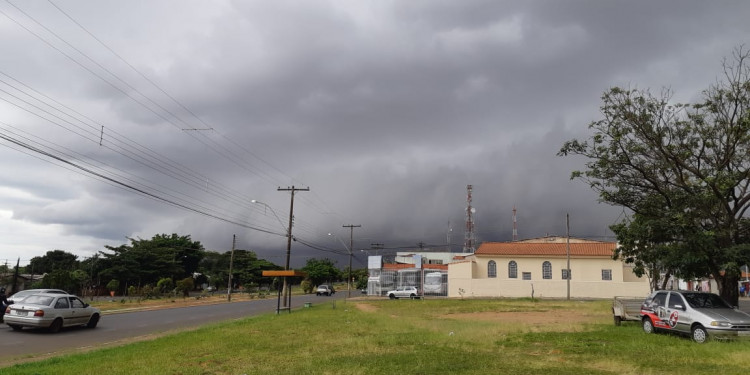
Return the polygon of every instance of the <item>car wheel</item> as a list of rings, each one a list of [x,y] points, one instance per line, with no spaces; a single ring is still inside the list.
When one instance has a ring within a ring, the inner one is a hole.
[[[691,336],[693,340],[697,343],[703,343],[707,341],[708,337],[708,336],[707,332],[703,326],[697,325],[691,329]]]
[[[391,299],[396,299],[395,295],[394,294],[390,294],[389,297]]]
[[[615,326],[620,326],[621,324],[622,318],[619,316],[614,316],[614,322]]]
[[[60,318],[56,318],[49,327],[49,331],[53,333],[55,333],[59,332],[62,327],[63,323],[62,319]]]
[[[12,325],[8,325],[15,331],[19,331],[22,330],[22,326],[13,324]]]
[[[643,331],[648,334],[654,333],[655,332],[654,328],[653,323],[650,318],[646,317],[642,319],[642,323]]]
[[[95,315],[92,315],[86,326],[88,328],[92,328],[90,329],[96,328],[97,325],[100,318],[101,317],[97,314],[93,314]]]
[[[416,298],[416,295],[415,294],[411,294],[410,296],[410,300],[411,298],[412,300]]]

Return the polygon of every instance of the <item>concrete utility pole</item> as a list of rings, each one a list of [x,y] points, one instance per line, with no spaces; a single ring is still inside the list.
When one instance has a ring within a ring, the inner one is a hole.
[[[571,278],[570,261],[570,227],[569,214],[566,213],[566,243],[567,273],[567,300],[570,300],[570,282]]]
[[[348,228],[350,228],[350,243],[349,250],[350,254],[349,261],[349,270],[347,282],[348,288],[348,298],[352,297],[351,296],[351,292],[352,270],[352,260],[353,254],[352,250],[353,246],[353,229],[356,227],[361,227],[361,225],[353,225],[349,224],[351,225],[343,225],[343,227]]]
[[[292,238],[293,210],[294,197],[296,191],[310,191],[309,187],[307,188],[296,188],[294,185],[290,188],[283,188],[279,187],[277,191],[291,191],[291,198],[289,220],[289,224],[287,232],[287,246],[286,255],[285,270],[289,270],[290,258],[290,253]],[[287,281],[287,277],[285,276],[283,281],[284,297],[284,302],[283,307],[287,307],[291,308],[291,292]]]
[[[231,251],[230,256],[229,275],[228,279],[229,279],[228,283],[227,300],[231,301],[232,280],[233,264],[233,255],[235,247],[236,241],[236,235],[233,234],[233,238]]]

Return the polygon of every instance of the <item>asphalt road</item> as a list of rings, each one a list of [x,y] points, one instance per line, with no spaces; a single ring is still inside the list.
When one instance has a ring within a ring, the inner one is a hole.
[[[81,327],[66,328],[55,334],[42,330],[25,329],[21,331],[14,331],[4,324],[0,325],[0,365],[21,358],[41,356],[86,348],[92,348],[125,342],[144,336],[161,334],[166,332],[198,327],[204,324],[275,312],[277,307],[277,298],[264,299],[188,307],[109,314],[103,315],[96,329],[88,329]],[[346,292],[340,292],[330,297],[309,295],[292,297],[292,313],[306,302],[318,303],[332,303],[332,301],[344,299]],[[282,310],[281,315],[290,313]]]

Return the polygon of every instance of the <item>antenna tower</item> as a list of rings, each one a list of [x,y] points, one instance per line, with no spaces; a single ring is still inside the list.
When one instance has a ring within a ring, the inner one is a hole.
[[[516,212],[516,208],[514,204],[513,209],[513,228],[512,239],[513,241],[517,241],[517,227]]]
[[[473,214],[475,210],[472,206],[472,185],[467,185],[467,202],[466,217],[465,238],[463,250],[464,253],[473,253],[475,250],[475,227],[473,218]]]

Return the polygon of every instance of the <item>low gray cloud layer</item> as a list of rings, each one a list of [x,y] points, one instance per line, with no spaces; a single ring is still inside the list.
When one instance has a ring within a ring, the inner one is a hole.
[[[622,209],[597,203],[597,196],[582,183],[568,180],[572,170],[581,168],[584,160],[555,156],[564,141],[587,136],[587,123],[597,119],[601,93],[614,85],[671,90],[678,101],[692,101],[721,75],[721,60],[750,39],[746,2],[455,1],[325,1],[131,1],[39,1],[0,3],[0,134],[55,147],[63,162],[0,139],[0,259],[25,261],[55,248],[86,256],[132,237],[148,238],[158,233],[189,234],[212,250],[227,251],[233,234],[238,234],[240,248],[251,249],[281,265],[285,248],[284,225],[288,219],[289,193],[276,191],[278,187],[310,187],[295,198],[293,265],[301,266],[308,257],[342,257],[326,250],[347,251],[329,232],[348,244],[350,232],[341,225],[362,224],[354,230],[355,252],[378,242],[388,247],[445,246],[449,238],[458,251],[463,243],[467,185],[471,183],[479,241],[506,241],[512,238],[512,208],[517,207],[519,238],[565,234],[565,215],[570,213],[572,234],[592,238],[612,236],[607,227],[623,216]],[[109,178],[96,177],[64,161],[96,168]],[[51,103],[68,115],[62,115],[18,91]],[[135,193],[125,185],[148,191],[150,196]],[[166,204],[156,196],[189,208]]]

